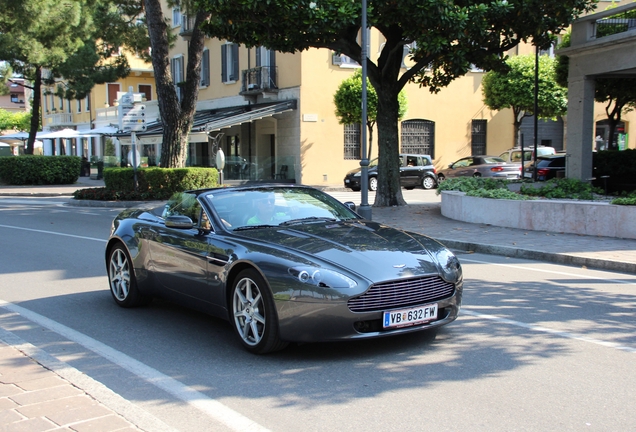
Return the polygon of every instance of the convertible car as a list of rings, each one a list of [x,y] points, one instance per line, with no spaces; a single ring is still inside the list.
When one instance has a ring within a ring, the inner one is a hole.
[[[230,321],[245,350],[260,354],[282,349],[292,342],[331,341],[379,337],[437,328],[456,320],[461,305],[463,278],[459,261],[446,247],[429,237],[392,228],[360,217],[353,203],[342,203],[316,188],[286,184],[231,187],[190,191],[177,194],[163,207],[127,209],[114,219],[105,254],[110,289],[115,302],[124,308],[148,304],[153,297],[162,297]]]

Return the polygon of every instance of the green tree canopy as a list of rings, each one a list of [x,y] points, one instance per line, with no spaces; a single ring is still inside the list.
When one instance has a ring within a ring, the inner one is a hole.
[[[398,95],[408,82],[415,82],[435,92],[466,73],[473,64],[485,69],[500,68],[507,51],[524,41],[532,41],[544,47],[549,42],[552,34],[560,33],[577,15],[592,10],[596,0],[398,0],[368,0],[368,26],[377,29],[382,35],[383,46],[377,58],[366,59],[369,79],[378,96],[379,184],[375,206],[405,205],[399,182],[399,172],[393,168],[398,165],[398,116],[399,110]],[[202,28],[211,36],[243,44],[249,47],[262,46],[278,51],[292,53],[311,48],[326,48],[346,55],[362,65],[362,50],[359,41],[361,22],[361,2],[348,0],[235,0],[192,0],[198,7],[210,13],[210,18]],[[409,69],[401,68],[405,50],[409,50],[413,64]]]
[[[514,117],[514,141],[513,146],[518,142],[520,125],[524,117],[534,115],[535,56],[536,55],[524,55],[509,58],[506,62],[508,68],[507,72],[490,71],[485,74],[482,81],[482,87],[483,99],[486,106],[493,110],[511,109]],[[565,114],[567,110],[567,87],[563,87],[557,82],[555,72],[556,60],[545,55],[539,57],[539,68],[538,81],[539,85],[538,98],[538,118],[552,118]]]
[[[2,109],[0,109],[0,131],[11,130],[26,131],[30,128],[31,114],[23,111],[18,112],[14,112]]]
[[[30,136],[25,148],[25,153],[32,153],[36,133],[39,126],[41,103],[41,87],[44,79],[48,84],[63,76],[66,81],[59,94],[65,98],[84,97],[96,83],[112,81],[128,74],[129,70],[124,56],[119,56],[112,62],[111,54],[127,43],[135,49],[143,47],[141,24],[133,17],[141,12],[141,3],[133,0],[0,0],[0,59],[8,62],[16,72],[32,83],[33,96]]]
[[[356,70],[353,75],[342,81],[334,96],[335,112],[340,124],[362,124],[362,75],[361,70]],[[377,117],[378,98],[374,88],[369,84],[367,78],[367,126],[369,133],[368,158],[372,153],[373,131]],[[398,118],[402,120],[407,110],[407,99],[404,91],[401,91],[398,96],[399,100],[399,109]]]

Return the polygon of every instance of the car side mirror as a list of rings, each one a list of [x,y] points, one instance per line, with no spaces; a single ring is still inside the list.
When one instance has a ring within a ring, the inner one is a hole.
[[[451,164],[448,165],[449,168],[452,168],[453,166],[452,162]]]
[[[356,211],[356,207],[355,203],[351,201],[348,201],[343,204],[351,210],[355,212]]]
[[[193,221],[189,217],[181,215],[173,215],[167,217],[165,221],[165,226],[169,228],[184,229],[192,229],[194,225]]]

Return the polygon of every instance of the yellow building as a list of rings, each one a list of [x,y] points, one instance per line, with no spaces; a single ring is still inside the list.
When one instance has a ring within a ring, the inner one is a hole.
[[[147,100],[149,105],[155,107],[154,119],[157,117],[156,100],[156,90],[152,65],[142,60],[139,56],[128,54],[121,55],[127,55],[131,71],[130,75],[115,82],[96,85],[85,99],[77,100],[66,100],[55,95],[55,86],[64,84],[62,80],[54,85],[42,88],[42,117],[43,133],[37,135],[46,136],[45,133],[65,131],[66,135],[59,138],[44,138],[44,154],[51,155],[58,155],[62,154],[81,156],[89,159],[93,156],[100,157],[104,156],[106,140],[110,133],[117,131],[118,127],[117,102],[122,94],[128,91],[132,87],[134,92],[143,94]]]

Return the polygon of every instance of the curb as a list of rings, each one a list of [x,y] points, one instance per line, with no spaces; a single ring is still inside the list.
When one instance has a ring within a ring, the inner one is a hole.
[[[627,273],[636,273],[636,264],[609,260],[591,258],[565,254],[539,251],[527,249],[473,243],[448,239],[435,238],[440,242],[449,248],[458,250],[515,258],[529,259],[566,265]]]

